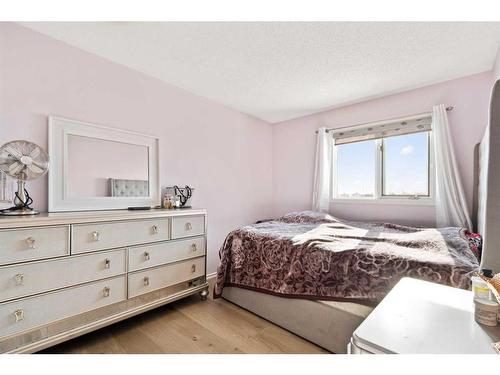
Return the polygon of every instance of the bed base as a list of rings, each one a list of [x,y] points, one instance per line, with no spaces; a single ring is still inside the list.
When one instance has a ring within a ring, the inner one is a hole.
[[[333,353],[345,354],[353,332],[369,314],[374,308],[352,302],[318,301],[299,299],[285,298],[250,290],[233,287],[225,287],[223,291],[223,298],[309,341]]]

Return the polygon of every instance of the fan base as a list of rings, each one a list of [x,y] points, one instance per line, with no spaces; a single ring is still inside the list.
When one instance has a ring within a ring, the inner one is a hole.
[[[29,208],[24,208],[20,209],[9,209],[1,211],[0,210],[0,215],[11,216],[26,216],[39,214],[39,212]]]

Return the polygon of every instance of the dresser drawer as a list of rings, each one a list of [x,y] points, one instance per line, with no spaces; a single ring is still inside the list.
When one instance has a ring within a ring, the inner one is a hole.
[[[68,255],[70,251],[69,240],[69,226],[56,226],[54,227],[33,228],[25,229],[18,229],[0,230],[0,265],[23,262],[33,260],[63,256]]]
[[[159,218],[144,220],[124,221],[108,223],[82,224],[73,226],[72,247],[72,253],[81,253],[140,244],[169,240],[169,231],[168,218]]]
[[[172,217],[172,239],[201,235],[205,233],[205,216],[187,216],[185,217]]]
[[[68,317],[108,305],[126,300],[126,276],[120,276],[114,278],[52,292],[42,295],[0,304],[0,337],[6,336],[33,328]]]
[[[205,240],[204,236],[185,240],[179,240],[141,246],[131,248],[129,251],[129,261],[128,263],[129,271],[134,271],[157,266],[181,260],[202,256],[204,256],[206,251]]]
[[[199,277],[205,274],[205,257],[194,258],[194,259],[145,270],[128,275],[128,296],[130,298],[172,285],[185,281]]]
[[[119,275],[126,273],[126,250],[122,249],[108,252],[100,252],[95,254],[67,257],[60,259],[34,262],[22,265],[0,267],[0,302],[53,290]]]

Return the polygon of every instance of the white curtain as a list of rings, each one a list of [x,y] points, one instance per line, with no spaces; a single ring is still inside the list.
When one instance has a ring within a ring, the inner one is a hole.
[[[432,118],[432,126],[434,141],[435,169],[436,203],[436,221],[437,227],[442,227],[457,226],[472,229],[471,222],[455,158],[454,151],[450,135],[449,127],[446,110],[444,105],[438,105],[433,107]]]
[[[323,127],[318,129],[316,146],[315,167],[314,174],[312,208],[315,211],[328,212],[329,208],[330,194],[332,179],[332,174],[333,138],[328,132],[326,128]]]

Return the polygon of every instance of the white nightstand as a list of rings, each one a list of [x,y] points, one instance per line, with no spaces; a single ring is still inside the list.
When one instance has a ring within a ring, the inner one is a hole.
[[[355,331],[352,336],[348,349],[350,354],[379,353],[421,354],[445,353],[454,354],[459,353],[482,354],[488,353],[495,354],[492,343],[500,341],[500,327],[489,327],[478,324],[474,319],[474,308],[472,292],[410,278],[403,278]]]

